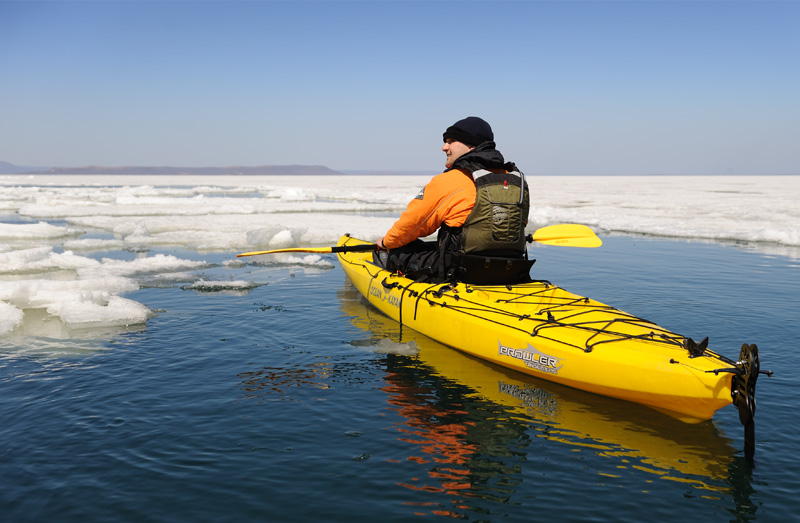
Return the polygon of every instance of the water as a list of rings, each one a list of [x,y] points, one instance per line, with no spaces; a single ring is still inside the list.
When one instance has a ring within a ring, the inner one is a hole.
[[[35,283],[43,280],[60,292],[44,310],[25,306],[23,322],[0,336],[0,511],[3,521],[211,521],[250,518],[268,521],[334,521],[457,517],[473,521],[616,520],[792,521],[796,516],[800,476],[796,468],[798,418],[794,409],[798,366],[791,350],[798,345],[798,261],[775,245],[716,243],[606,233],[599,250],[532,246],[535,276],[626,310],[698,339],[709,335],[713,349],[735,359],[742,342],[759,344],[763,367],[777,374],[758,379],[755,464],[750,467],[743,455],[743,430],[733,406],[720,410],[711,422],[687,425],[647,408],[538,381],[463,355],[398,325],[370,308],[347,281],[333,256],[235,260],[232,253],[157,244],[151,220],[146,250],[79,251],[66,261],[58,245],[71,239],[34,238],[7,240],[6,254],[43,244],[56,244],[53,251],[27,259],[39,269],[24,266],[4,274],[8,304],[45,300]],[[74,302],[77,311],[90,310],[97,293],[75,302],[75,282],[104,284],[108,293],[146,306],[152,313],[142,322],[125,325],[110,311],[91,326],[51,307]],[[91,232],[105,241],[117,239],[101,228]],[[56,217],[63,227],[74,227],[70,214]],[[116,291],[120,279],[136,288]]]
[[[751,469],[742,456],[742,429],[731,406],[706,423],[688,426],[649,409],[534,380],[469,358],[398,325],[369,308],[337,267],[307,274],[302,269],[249,266],[237,270],[236,278],[263,272],[268,284],[243,292],[198,292],[174,287],[141,289],[129,296],[161,312],[140,329],[115,335],[99,351],[50,357],[5,352],[0,360],[3,476],[0,500],[9,521],[146,520],[168,521],[255,518],[266,520],[344,520],[375,517],[401,521],[416,515],[455,515],[472,520],[527,520],[534,514],[571,520],[639,521],[643,518],[775,521],[795,516],[797,424],[791,392],[797,390],[796,364],[788,355],[796,339],[794,298],[800,288],[793,263],[724,246],[611,236],[601,250],[535,248],[538,274],[686,332],[709,335],[716,348],[734,357],[741,342],[756,342],[761,347],[764,367],[777,371],[775,378],[759,380],[756,467]],[[377,353],[385,339],[397,346],[416,344],[417,356]],[[652,271],[638,270],[644,259],[676,260]],[[717,270],[693,276],[712,259]]]

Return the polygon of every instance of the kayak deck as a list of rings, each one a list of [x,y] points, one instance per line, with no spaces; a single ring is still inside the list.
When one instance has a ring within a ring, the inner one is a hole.
[[[370,303],[391,318],[446,345],[483,359],[533,376],[591,392],[647,405],[687,422],[697,422],[711,418],[718,409],[732,403],[732,375],[736,370],[736,363],[654,323],[588,298],[571,293],[546,281],[509,285],[432,284],[418,283],[384,270],[372,263],[371,252],[345,252],[338,255],[348,277]],[[366,243],[344,235],[338,245],[356,245]]]

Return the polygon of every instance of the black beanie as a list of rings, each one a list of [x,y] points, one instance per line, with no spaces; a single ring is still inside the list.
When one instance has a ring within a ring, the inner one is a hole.
[[[443,140],[452,139],[461,142],[469,146],[475,147],[486,141],[494,141],[494,136],[490,125],[482,119],[474,116],[471,116],[458,121],[447,129],[443,134]]]

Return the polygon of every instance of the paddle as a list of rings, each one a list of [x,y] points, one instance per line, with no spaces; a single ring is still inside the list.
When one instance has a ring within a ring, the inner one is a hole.
[[[540,243],[548,245],[590,248],[599,247],[603,243],[588,226],[573,224],[549,225],[539,229],[526,237],[527,241]],[[332,247],[308,247],[286,248],[262,251],[248,252],[236,255],[237,257],[290,252],[315,253],[329,253],[368,252],[377,250],[377,244],[359,244],[350,246],[345,245]]]
[[[291,252],[314,253],[367,252],[377,250],[377,244],[357,244],[359,245],[311,248],[301,247],[303,248],[287,248],[243,253],[236,256],[241,257],[257,255],[268,254]]]
[[[533,234],[526,237],[529,243],[535,241],[546,245],[567,246],[571,247],[594,248],[602,245],[602,240],[588,227],[584,225],[574,224],[562,224],[547,226],[536,230]]]

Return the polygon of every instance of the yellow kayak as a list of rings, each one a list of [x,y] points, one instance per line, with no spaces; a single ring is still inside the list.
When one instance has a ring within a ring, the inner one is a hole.
[[[752,446],[753,416],[755,409],[755,382],[759,372],[758,352],[755,345],[743,345],[738,363],[707,349],[707,339],[700,343],[602,303],[574,294],[543,280],[509,286],[504,285],[440,284],[418,283],[385,270],[372,263],[372,252],[346,251],[368,243],[345,235],[339,241],[335,251],[348,278],[368,301],[388,317],[446,345],[485,360],[529,375],[579,389],[648,406],[690,423],[711,419],[718,409],[734,403],[746,428],[745,443]]]
[[[338,293],[341,311],[348,316],[353,325],[383,339],[387,338],[399,344],[412,343],[418,348],[417,359],[437,375],[470,388],[483,398],[504,406],[521,415],[541,431],[539,436],[581,449],[590,449],[609,457],[617,457],[601,469],[599,474],[616,474],[619,468],[635,467],[643,471],[689,483],[708,490],[719,490],[717,483],[728,479],[733,450],[730,440],[717,434],[714,423],[683,426],[679,421],[638,406],[601,398],[590,399],[584,392],[550,383],[536,382],[517,372],[495,366],[484,365],[479,360],[447,347],[411,329],[405,328],[360,299],[360,293],[349,283]],[[399,386],[383,389],[400,395],[406,388]],[[425,422],[411,419],[410,424],[421,427]],[[420,411],[409,408],[406,415],[413,416]],[[398,379],[391,373],[386,376],[387,381]]]

